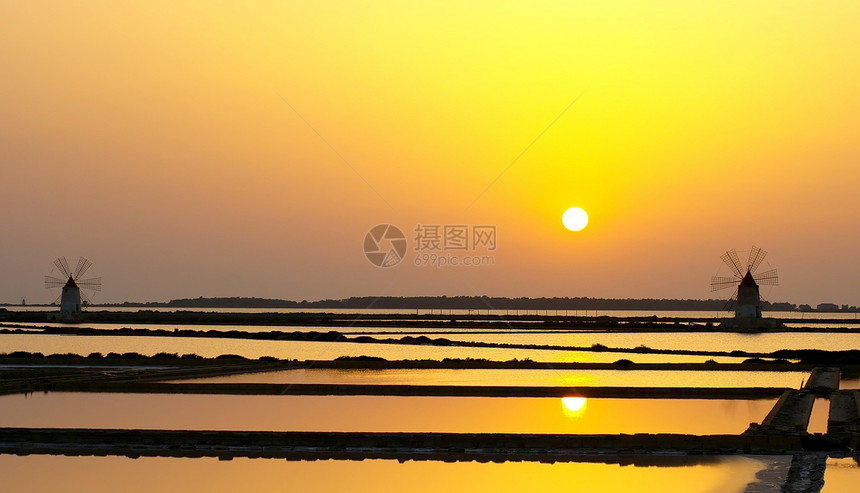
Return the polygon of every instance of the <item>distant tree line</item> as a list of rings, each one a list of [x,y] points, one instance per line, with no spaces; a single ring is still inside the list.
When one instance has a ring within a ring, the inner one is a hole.
[[[531,298],[522,297],[516,298],[475,296],[420,296],[416,297],[353,297],[345,299],[330,299],[314,301],[302,301],[241,297],[229,297],[176,299],[165,303],[154,302],[144,303],[128,302],[113,306],[184,308],[276,308],[339,309],[414,309],[435,310],[442,309],[471,310],[657,310],[719,311],[726,309],[726,301],[721,299],[696,300],[692,299],[616,299],[575,297]],[[798,309],[797,305],[785,302],[774,303],[762,301],[763,309],[773,311],[793,311]]]

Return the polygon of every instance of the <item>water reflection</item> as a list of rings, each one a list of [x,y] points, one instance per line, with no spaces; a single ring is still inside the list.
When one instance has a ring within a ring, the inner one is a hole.
[[[0,396],[0,414],[3,418],[3,426],[18,427],[183,429],[206,430],[417,432],[497,433],[567,433],[590,434],[643,433],[734,434],[743,432],[752,421],[761,422],[776,400],[624,399],[589,398],[586,411],[577,419],[569,419],[557,398],[531,398],[351,396],[255,396],[213,395],[57,393]]]
[[[584,414],[588,400],[584,397],[565,397],[561,399],[563,409],[566,415],[573,417],[578,417]]]
[[[814,399],[813,408],[811,412],[807,430],[810,433],[827,433],[827,422],[829,417],[830,403],[829,399],[821,397]]]
[[[410,461],[403,463],[387,460],[341,461],[332,460],[295,462],[259,459],[237,459],[224,463],[210,458],[198,459],[98,457],[18,456],[0,455],[0,470],[4,471],[3,486],[7,491],[126,492],[175,491],[216,493],[242,491],[278,492],[287,491],[373,491],[377,493],[432,493],[444,491],[453,493],[547,491],[582,491],[608,493],[641,493],[682,491],[687,493],[742,492],[766,464],[761,460],[741,457],[726,457],[673,467],[630,467],[600,463],[559,463],[513,462],[499,463]]]
[[[84,326],[106,330],[114,330],[122,328],[159,328],[202,331],[238,331],[251,333],[275,330],[289,332],[315,332],[325,333],[333,330],[352,336],[366,334],[379,338],[399,338],[407,334],[415,336],[422,335],[432,338],[444,338],[454,341],[471,341],[516,344],[540,344],[585,347],[600,344],[610,347],[634,348],[641,345],[656,349],[678,349],[720,351],[731,351],[739,349],[751,352],[771,352],[781,349],[806,349],[837,350],[860,349],[860,326],[852,333],[830,333],[824,338],[821,333],[799,332],[748,334],[719,332],[636,332],[530,331],[524,332],[504,331],[500,333],[498,329],[453,328],[421,328],[391,327],[369,328],[318,326],[259,326],[237,325],[191,325],[171,324],[162,326],[150,324],[80,324]],[[34,327],[68,327],[70,324],[52,323],[28,323]]]
[[[598,344],[613,348],[634,348],[641,345],[654,349],[675,349],[721,351],[743,350],[749,352],[767,353],[783,349],[808,349],[837,350],[860,349],[860,330],[855,333],[830,333],[824,337],[819,333],[777,333],[749,334],[718,332],[646,332],[626,333],[622,332],[610,333],[600,332],[581,333],[574,332],[556,333],[461,334],[439,335],[427,334],[428,337],[442,337],[458,341],[474,341],[516,344],[541,344],[565,346],[586,347]]]
[[[845,390],[860,390],[860,378],[843,378],[840,382],[839,388]]]
[[[791,372],[664,370],[659,371],[623,370],[513,369],[433,369],[347,370],[310,368],[176,381],[195,383],[263,383],[282,384],[297,383],[330,384],[415,385],[471,385],[516,386],[575,386],[590,387],[594,386],[653,387],[762,387],[797,388],[809,374],[805,372]]]
[[[531,359],[535,361],[562,362],[613,362],[623,358],[638,362],[702,362],[711,359],[721,362],[737,362],[738,358],[711,358],[704,356],[586,352],[554,350],[455,347],[387,344],[310,342],[206,338],[118,336],[81,336],[18,334],[0,334],[0,352],[26,351],[47,354],[60,354],[71,353],[86,355],[96,351],[105,354],[112,352],[120,353],[135,352],[146,355],[152,355],[162,352],[185,354],[193,353],[206,357],[215,357],[222,354],[235,354],[253,359],[265,356],[273,356],[282,359],[313,360],[331,360],[341,356],[371,356],[394,360],[408,359],[481,358],[496,361]]]
[[[852,458],[828,458],[824,478],[825,483],[821,493],[838,493],[856,491],[860,482],[860,457]]]

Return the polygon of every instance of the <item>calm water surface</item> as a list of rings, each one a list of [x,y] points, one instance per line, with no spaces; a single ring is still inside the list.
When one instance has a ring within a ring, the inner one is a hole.
[[[323,492],[372,491],[376,493],[435,493],[442,491],[455,493],[544,491],[548,492],[569,491],[612,493],[655,493],[674,492],[697,493],[741,493],[758,471],[765,467],[766,459],[740,457],[723,457],[705,464],[669,467],[638,467],[596,463],[563,463],[547,464],[528,462],[497,463],[414,461],[402,463],[390,460],[339,461],[330,460],[296,462],[265,459],[235,459],[224,463],[210,457],[202,459],[97,457],[24,456],[0,455],[0,470],[4,470],[3,483],[7,491],[124,492],[180,491],[214,493],[243,491],[278,492],[288,491]]]
[[[498,329],[482,329],[466,328],[460,329],[444,328],[429,328],[417,330],[413,327],[378,327],[370,328],[345,325],[341,326],[284,326],[254,325],[194,324],[148,324],[126,323],[86,323],[74,324],[50,322],[38,323],[16,323],[11,325],[29,327],[34,329],[41,327],[77,327],[107,330],[114,330],[123,328],[142,329],[148,329],[210,331],[237,331],[254,333],[259,332],[279,331],[286,332],[315,332],[326,333],[330,331],[335,331],[346,334],[376,334],[399,333],[424,333],[460,331],[471,333],[489,331],[498,331]]]
[[[427,385],[488,385],[511,386],[571,386],[686,387],[768,387],[799,388],[802,381],[808,378],[807,372],[710,371],[628,371],[614,370],[492,369],[483,370],[415,369],[368,370],[297,369],[290,370],[186,380],[180,382],[235,383],[280,383]]]
[[[812,411],[806,432],[813,433],[827,433],[827,422],[829,415],[829,399],[825,398],[815,398]]]
[[[860,378],[843,378],[840,382],[839,388],[847,390],[860,390]]]
[[[642,344],[653,349],[675,349],[721,351],[743,350],[749,352],[767,353],[783,349],[806,349],[839,350],[860,349],[860,333],[779,333],[757,334],[719,333],[714,332],[700,333],[683,332],[673,333],[661,333],[544,333],[534,334],[524,333],[502,334],[453,334],[439,335],[427,334],[428,337],[442,337],[457,341],[476,341],[515,344],[539,344],[584,347],[600,344],[610,347],[625,348],[634,348]]]
[[[572,410],[569,403],[557,398],[417,397],[373,396],[267,396],[78,393],[56,392],[0,396],[0,414],[6,427],[54,427],[85,428],[298,431],[431,432],[494,433],[568,433],[591,434],[642,433],[734,434],[743,432],[752,421],[761,422],[777,400],[621,399],[586,399],[582,409]]]
[[[408,335],[424,335],[431,338],[444,338],[454,341],[473,341],[497,343],[589,347],[595,344],[602,344],[609,347],[632,348],[642,345],[655,349],[676,349],[722,351],[743,350],[751,352],[770,352],[782,349],[810,349],[837,350],[860,349],[860,331],[847,333],[786,333],[748,334],[709,332],[700,333],[684,332],[656,332],[622,333],[562,331],[507,332],[499,333],[499,329],[463,329],[437,328],[417,329],[413,327],[357,328],[348,326],[334,327],[309,326],[302,327],[230,325],[165,325],[161,326],[149,324],[82,324],[80,326],[106,330],[126,328],[210,331],[266,332],[271,331],[324,333],[334,331],[349,335],[365,334],[380,338],[395,339]],[[48,323],[18,324],[34,327],[68,327],[70,324]]]
[[[677,355],[587,352],[551,350],[457,347],[384,344],[312,342],[300,341],[271,341],[236,339],[126,336],[79,336],[24,334],[0,334],[0,352],[9,353],[16,351],[40,352],[44,354],[67,353],[86,355],[95,352],[106,354],[112,352],[120,353],[135,352],[146,355],[152,355],[162,352],[183,354],[194,353],[206,357],[215,357],[222,354],[234,354],[254,359],[264,356],[271,356],[283,359],[312,360],[330,360],[342,356],[371,356],[394,360],[408,359],[481,358],[496,361],[508,361],[513,359],[555,362],[613,362],[623,358],[638,362],[703,362],[710,359],[720,362],[738,362],[739,358]]]
[[[854,492],[860,490],[860,466],[856,460],[851,458],[828,458],[824,478],[825,484],[820,493],[837,493]]]

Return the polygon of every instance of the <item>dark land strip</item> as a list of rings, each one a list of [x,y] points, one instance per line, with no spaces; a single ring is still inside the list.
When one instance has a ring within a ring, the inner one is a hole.
[[[550,386],[483,386],[443,385],[359,384],[280,384],[258,383],[187,383],[137,382],[128,381],[118,382],[94,382],[78,381],[59,383],[52,386],[51,391],[64,392],[144,393],[175,394],[265,395],[335,395],[420,396],[483,397],[549,397],[553,398],[572,397],[612,398],[715,399],[766,399],[775,398],[786,392],[785,388],[714,388],[692,387],[572,387]]]
[[[260,432],[236,431],[65,429],[0,428],[0,453],[24,455],[30,454],[124,456],[135,458],[143,456],[176,457],[216,457],[225,460],[241,457],[298,460],[333,459],[372,459],[470,461],[535,461],[548,462],[594,460],[599,462],[652,463],[660,456],[673,455],[692,460],[708,460],[705,456],[746,454],[773,455],[818,451],[842,457],[851,455],[860,443],[860,436],[809,435],[804,433],[771,435],[693,435],[671,434],[599,435],[476,433],[379,433],[357,432]]]
[[[740,351],[742,350],[724,351],[692,350],[682,349],[658,349],[642,346],[631,348],[610,347],[600,344],[589,346],[575,346],[531,344],[498,343],[475,341],[453,341],[446,338],[432,338],[425,336],[405,336],[398,338],[380,338],[363,335],[352,337],[336,331],[323,332],[295,332],[273,331],[251,332],[232,330],[227,331],[211,330],[129,328],[111,329],[98,329],[87,327],[42,327],[37,330],[5,327],[0,329],[0,334],[101,336],[210,338],[334,343],[355,343],[489,348],[622,353],[684,355],[747,358],[774,358],[785,364],[790,360],[819,364],[860,364],[860,350],[828,351],[811,349],[795,350],[780,350],[768,353]]]
[[[177,324],[274,326],[367,327],[452,328],[495,328],[499,330],[519,329],[558,330],[607,330],[625,332],[653,331],[684,332],[703,332],[714,331],[721,319],[714,317],[633,317],[546,315],[520,315],[516,314],[498,315],[465,314],[457,315],[421,314],[361,314],[309,313],[225,313],[190,311],[163,311],[142,310],[135,312],[88,311],[75,315],[72,321],[76,323],[126,323],[162,325]],[[803,332],[853,332],[858,330],[859,319],[836,319],[788,320],[784,322],[809,324],[809,327],[775,329],[776,331]],[[0,322],[11,323],[37,323],[47,321],[52,312],[36,311],[12,311],[0,309]],[[837,324],[843,326],[836,328],[815,327],[824,324]]]

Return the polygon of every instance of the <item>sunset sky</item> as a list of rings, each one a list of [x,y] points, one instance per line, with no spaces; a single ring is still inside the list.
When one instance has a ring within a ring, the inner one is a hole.
[[[437,2],[381,1],[115,2],[8,1],[0,4],[0,146],[2,159],[0,302],[50,302],[56,296],[42,286],[56,256],[89,257],[105,285],[95,302],[155,301],[202,296],[246,296],[308,300],[375,295],[448,295],[709,298],[709,277],[721,273],[719,255],[730,248],[764,247],[770,267],[779,269],[781,286],[762,291],[769,300],[816,304],[823,301],[859,305],[860,183],[860,3],[781,1]],[[435,268],[414,265],[416,225],[493,225],[498,238],[491,265]],[[363,241],[368,229],[384,222],[400,227],[409,241],[405,259],[393,268],[377,268],[364,257]],[[562,212],[575,205],[588,211],[590,223],[574,233],[561,226]]]

